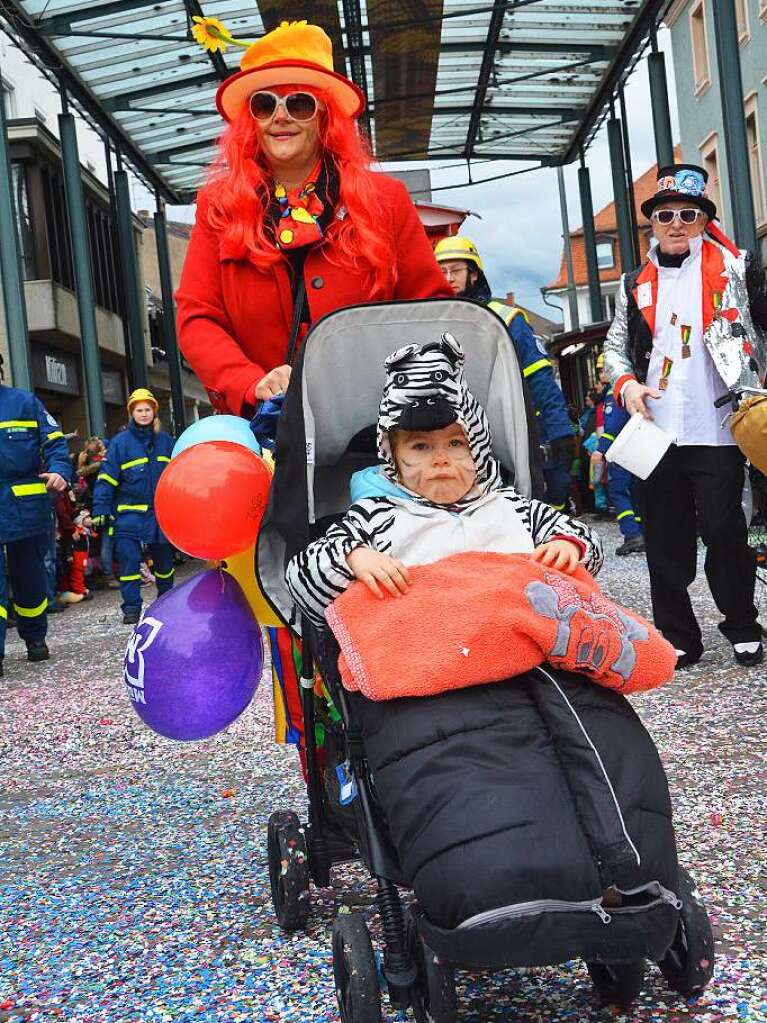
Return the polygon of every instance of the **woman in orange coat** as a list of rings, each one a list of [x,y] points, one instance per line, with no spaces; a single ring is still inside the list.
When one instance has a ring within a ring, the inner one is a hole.
[[[179,339],[184,355],[205,386],[216,409],[249,417],[256,403],[286,390],[296,349],[312,322],[337,309],[367,302],[451,296],[409,196],[401,182],[370,169],[371,158],[355,122],[364,107],[364,96],[355,84],[333,71],[331,41],[320,27],[301,22],[282,25],[248,47],[238,72],[219,87],[216,104],[228,124],[208,183],[199,191],[196,221],[177,295]],[[195,36],[210,49],[237,43],[219,21],[196,19]]]

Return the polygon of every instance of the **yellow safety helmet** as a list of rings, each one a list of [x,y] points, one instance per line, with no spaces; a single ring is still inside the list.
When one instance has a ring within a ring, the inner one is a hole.
[[[442,239],[434,248],[435,257],[439,263],[452,260],[464,260],[475,264],[479,270],[484,271],[483,265],[476,245],[468,238],[457,235]]]
[[[605,358],[604,353],[600,353],[596,359],[596,366],[597,370],[603,369],[605,365]]]
[[[155,397],[149,389],[145,388],[137,388],[130,395],[127,402],[127,409],[129,414],[132,412],[133,406],[141,402],[147,402],[153,406],[155,413],[159,411],[159,405]]]

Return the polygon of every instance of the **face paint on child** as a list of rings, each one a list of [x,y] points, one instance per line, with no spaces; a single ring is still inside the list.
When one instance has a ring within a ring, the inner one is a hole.
[[[457,422],[446,427],[431,431],[412,431],[392,430],[392,454],[396,463],[399,480],[405,488],[438,504],[451,504],[466,496],[476,484],[476,468],[464,431]]]

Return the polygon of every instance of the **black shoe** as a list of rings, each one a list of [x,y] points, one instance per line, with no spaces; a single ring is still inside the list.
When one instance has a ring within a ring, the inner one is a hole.
[[[123,624],[128,625],[135,625],[140,621],[141,612],[139,608],[127,608],[123,614]]]
[[[49,615],[54,614],[61,613],[65,610],[65,606],[59,604],[54,602],[49,602],[46,612]]]
[[[638,535],[625,540],[615,551],[615,555],[622,556],[638,553],[637,554],[645,553],[645,544],[642,535]]]
[[[764,651],[763,644],[760,642],[757,649],[752,652],[743,651],[739,652],[733,644],[733,649],[735,660],[738,664],[748,667],[755,666],[762,662],[764,655]]]
[[[680,670],[691,666],[699,662],[702,656],[702,650],[695,653],[679,653],[677,650],[677,658],[675,670]]]
[[[42,642],[31,642],[27,644],[27,659],[31,662],[37,662],[49,659],[50,655],[49,650],[45,642],[41,641]]]

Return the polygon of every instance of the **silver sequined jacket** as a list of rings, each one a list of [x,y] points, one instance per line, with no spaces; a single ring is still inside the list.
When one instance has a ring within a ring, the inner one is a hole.
[[[756,387],[761,386],[767,372],[767,323],[761,306],[767,306],[763,273],[744,249],[737,256],[714,241],[707,239],[710,245],[715,243],[722,253],[727,284],[722,294],[722,309],[738,309],[738,318],[733,321],[717,316],[703,333],[703,340],[726,386],[731,389],[745,386]],[[613,386],[619,378],[629,374],[644,382],[652,343],[646,322],[637,308],[632,291],[638,272],[623,275],[616,298],[615,316],[604,343],[605,369]],[[759,303],[761,323],[757,323],[752,313],[756,297]],[[647,333],[646,344],[642,343],[641,333]]]

